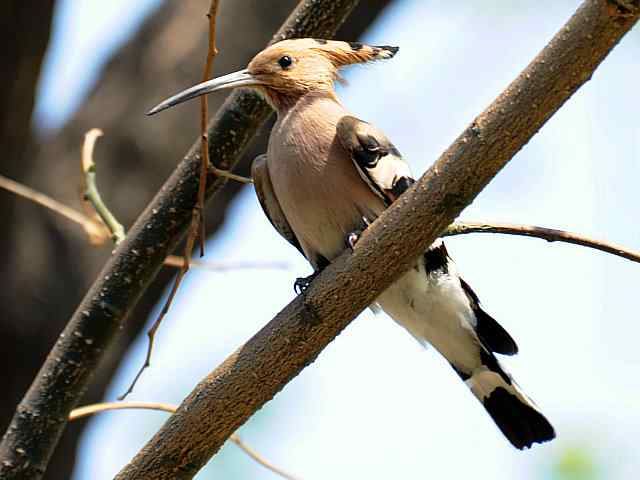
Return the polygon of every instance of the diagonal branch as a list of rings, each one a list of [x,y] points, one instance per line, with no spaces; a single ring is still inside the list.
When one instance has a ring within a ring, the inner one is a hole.
[[[76,310],[20,404],[0,444],[0,478],[37,480],[43,476],[50,457],[66,425],[69,413],[79,401],[99,363],[129,314],[160,269],[167,255],[173,251],[186,232],[196,200],[201,162],[199,138],[156,196],[134,224],[126,238],[117,248]],[[273,110],[256,94],[245,90],[232,93],[208,126],[209,155],[217,160],[216,165],[221,170],[231,170],[238,160],[241,153]],[[271,41],[295,37],[331,38],[357,4],[359,0],[302,0]],[[226,184],[226,178],[209,174],[206,198],[214,196]]]
[[[483,113],[479,115],[428,171],[363,234],[352,254],[344,253],[318,276],[306,291],[287,306],[268,324],[198,384],[160,430],[119,474],[116,480],[163,479],[191,479],[234,431],[278,392],[307,365],[368,305],[401,274],[410,268],[415,258],[429,246],[581,85],[588,81],[594,71],[623,36],[638,20],[640,5],[635,0],[633,12],[622,12],[607,0],[586,0],[570,20],[531,63]]]

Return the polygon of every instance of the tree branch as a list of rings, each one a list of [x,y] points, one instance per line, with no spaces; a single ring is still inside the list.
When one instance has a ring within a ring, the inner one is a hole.
[[[95,370],[129,314],[162,266],[165,259],[183,237],[189,224],[193,208],[196,203],[200,169],[200,139],[198,139],[151,203],[140,216],[99,275],[65,328],[16,411],[0,445],[0,478],[38,480],[43,475],[51,455],[66,425],[69,413],[82,397]],[[245,90],[232,93],[209,124],[209,156],[218,160],[218,169],[230,171],[237,162],[241,153],[272,111],[265,101],[253,92]],[[357,4],[359,0],[302,0],[271,41],[295,37],[331,38]],[[226,184],[226,178],[208,175],[207,198],[214,196]]]
[[[163,479],[191,479],[234,431],[278,392],[309,363],[313,362],[322,349],[389,285],[411,266],[414,261],[445,229],[576,90],[590,78],[596,68],[628,30],[637,22],[640,8],[623,13],[607,0],[586,0],[570,20],[532,62],[484,112],[480,114],[429,170],[364,232],[353,253],[344,253],[321,273],[304,293],[282,310],[274,319],[200,382],[160,430],[119,474],[116,480]]]
[[[532,237],[543,239],[549,242],[563,242],[595,249],[633,261],[640,263],[640,252],[633,251],[622,246],[602,241],[589,238],[582,235],[566,231],[536,226],[501,223],[488,223],[456,222],[449,226],[442,236],[450,236],[473,233],[494,233]]]
[[[171,404],[155,402],[108,402],[88,405],[74,409],[69,416],[69,421],[72,421],[106,411],[130,409],[137,409],[162,411],[170,413],[175,413],[177,407]],[[251,458],[258,463],[269,470],[287,480],[296,480],[296,478],[279,468],[269,462],[245,443],[238,435],[234,433],[228,439],[234,443]]]

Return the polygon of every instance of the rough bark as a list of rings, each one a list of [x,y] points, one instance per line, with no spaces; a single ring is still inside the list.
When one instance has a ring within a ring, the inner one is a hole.
[[[234,431],[316,357],[329,342],[364,308],[375,300],[379,293],[411,266],[413,262],[478,194],[488,183],[582,84],[586,82],[600,63],[640,16],[640,2],[615,2],[603,0],[587,0],[547,46],[491,105],[475,119],[419,181],[396,202],[363,234],[353,253],[345,253],[324,270],[305,293],[294,300],[267,325],[202,381],[184,401],[178,410],[116,478],[120,480],[161,479],[191,479]]]
[[[106,134],[96,151],[101,192],[122,223],[128,225],[173,168],[177,159],[198,134],[198,117],[194,105],[149,121],[143,113],[161,98],[198,80],[206,50],[206,10],[200,0],[172,0],[156,14],[107,66],[96,89],[67,126],[54,137],[45,140],[32,166],[22,165],[12,176],[72,204],[77,202],[80,142],[86,129],[95,126],[103,128]],[[91,249],[79,230],[20,200],[22,229],[9,230],[0,240],[13,257],[6,262],[4,290],[2,334],[7,346],[3,366],[8,387],[2,401],[3,424],[8,424],[13,409],[33,377],[71,310],[80,300],[79,294],[86,289],[108,252]],[[214,67],[217,73],[238,69],[260,48],[294,5],[295,1],[270,2],[243,0],[221,3],[218,38],[221,52]],[[100,372],[89,393],[89,402],[99,399],[123,351],[141,327],[171,274],[166,269],[141,301],[118,342],[107,353],[104,345],[89,345],[103,360]],[[391,0],[376,0],[359,7],[354,21],[346,24],[340,34],[343,38],[356,39]],[[68,478],[80,428],[74,424],[61,441],[61,453],[51,466],[49,478]],[[224,189],[218,188],[215,205],[209,209],[208,232],[214,232],[223,222],[227,206],[239,190],[239,185],[229,184]],[[180,238],[180,226],[190,208],[187,194],[182,200],[172,242],[158,244],[158,255],[151,255],[154,263]],[[38,478],[37,464],[22,474],[13,468],[33,458],[16,456],[14,444],[13,453],[8,451],[10,465],[0,466],[20,478]],[[262,137],[238,165],[246,170],[251,159],[265,148]],[[57,411],[53,425],[43,419],[43,428],[57,428],[63,417]],[[153,238],[149,236],[141,257],[148,254],[146,247],[155,248]],[[40,431],[31,423],[26,430],[34,435]],[[76,377],[72,375],[59,381],[74,384]],[[69,396],[61,395],[56,405],[70,401]],[[81,367],[95,368],[98,359]],[[214,97],[210,100],[212,111],[219,101]],[[188,172],[198,159],[192,155]],[[326,30],[314,32],[317,37],[328,34]],[[54,161],[56,166],[54,176],[49,167]],[[245,144],[251,136],[245,134],[241,139]],[[140,297],[141,288],[129,300]],[[257,131],[259,122],[255,122],[250,129]],[[216,162],[221,158],[212,152],[212,159]],[[137,282],[140,269],[131,277]],[[74,330],[88,340],[82,330]],[[135,303],[127,306],[127,314]],[[30,354],[25,362],[25,350]]]

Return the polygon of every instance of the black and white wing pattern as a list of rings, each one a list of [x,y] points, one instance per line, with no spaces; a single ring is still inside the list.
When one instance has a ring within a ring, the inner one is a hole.
[[[341,144],[351,155],[352,160],[357,170],[363,179],[376,195],[383,199],[386,205],[390,205],[394,201],[414,182],[409,166],[396,148],[383,133],[372,125],[352,116],[344,116],[337,124],[337,135]]]

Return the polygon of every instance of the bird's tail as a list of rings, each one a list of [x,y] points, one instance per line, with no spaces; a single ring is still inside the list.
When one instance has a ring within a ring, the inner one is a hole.
[[[496,424],[511,443],[518,449],[530,448],[533,443],[543,443],[556,437],[553,427],[540,411],[533,401],[526,395],[509,375],[501,368],[493,355],[489,354],[495,363],[491,369],[485,365],[478,368],[465,381],[473,393],[483,405]]]

